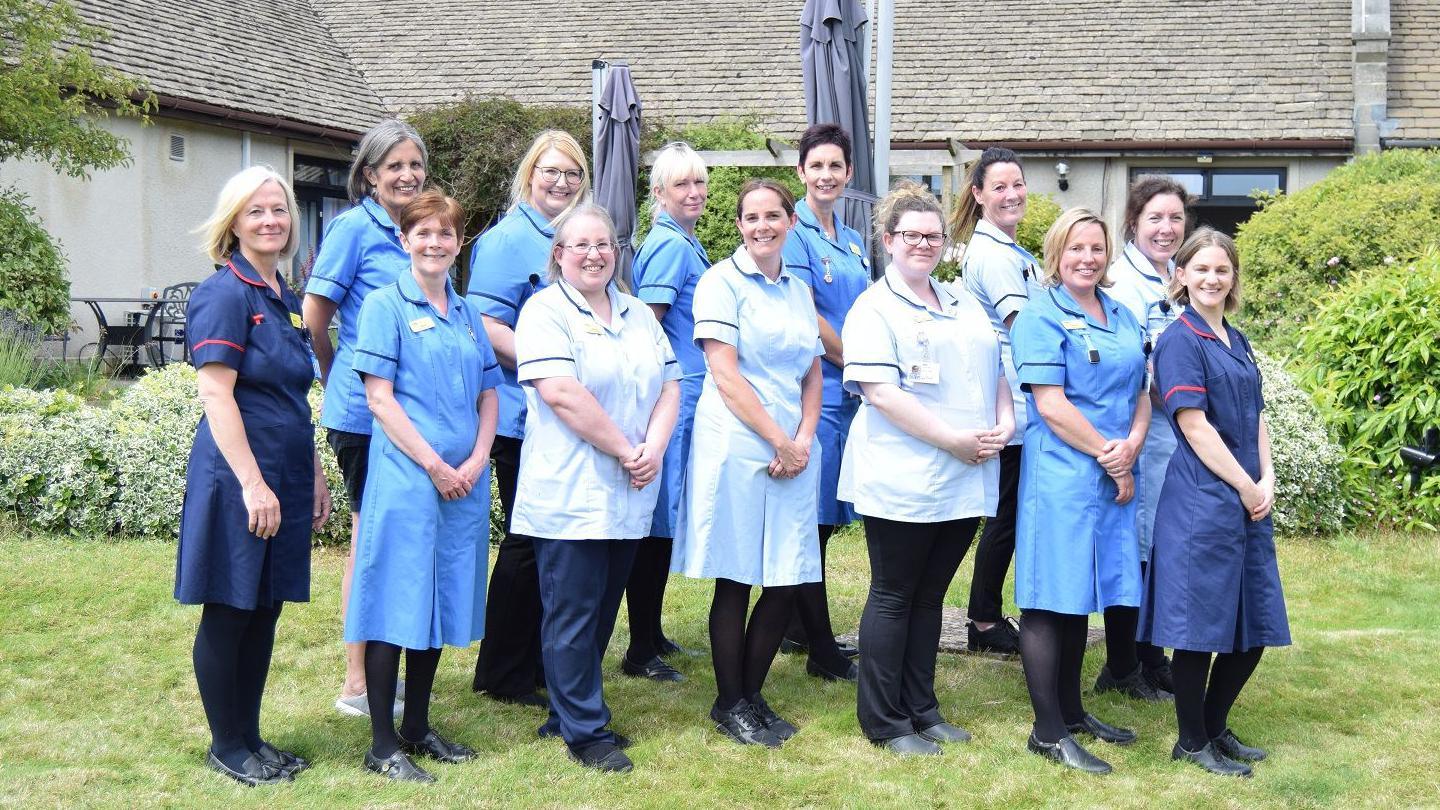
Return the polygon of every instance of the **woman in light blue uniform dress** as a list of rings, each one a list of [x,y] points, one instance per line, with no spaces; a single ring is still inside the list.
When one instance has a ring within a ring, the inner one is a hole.
[[[631,640],[621,665],[624,674],[665,682],[679,682],[684,676],[661,657],[683,651],[679,646],[665,636],[661,628],[661,616],[692,433],[693,414],[701,392],[705,370],[704,355],[693,341],[694,323],[693,307],[696,284],[711,262],[694,232],[708,197],[708,173],[702,158],[687,144],[678,141],[661,148],[651,169],[651,183],[653,224],[635,258],[632,269],[636,296],[648,305],[663,327],[681,372],[679,415],[668,446],[658,486],[659,494],[649,535],[639,546],[626,591]]]
[[[851,422],[858,408],[859,399],[845,390],[842,383],[843,349],[840,335],[849,309],[870,283],[871,273],[863,237],[843,223],[834,208],[852,174],[850,134],[835,124],[816,124],[805,131],[799,140],[797,172],[806,186],[806,195],[796,206],[798,224],[785,242],[784,258],[787,271],[806,283],[814,297],[822,343],[826,351],[822,359],[822,411],[817,435],[822,451],[817,522],[823,572],[827,541],[836,528],[847,526],[858,517],[851,504],[836,498],[840,463]],[[858,670],[849,656],[859,652],[851,645],[842,650],[834,638],[824,582],[802,585],[797,593],[795,615],[787,631],[787,640],[796,647],[808,648],[807,673],[828,680],[857,680]]]
[[[514,330],[520,312],[534,293],[548,284],[546,269],[553,234],[551,222],[589,196],[589,183],[583,150],[573,136],[556,129],[539,133],[518,166],[510,190],[510,209],[500,221],[477,239],[472,251],[468,300],[478,308],[504,376],[499,389],[499,423],[491,453],[506,526],[490,581],[487,621],[490,631],[480,646],[472,688],[502,702],[544,707],[548,703],[535,689],[543,684],[540,637],[541,606],[534,550],[529,538],[510,532],[526,416],[525,396],[516,378]]]
[[[814,304],[809,289],[783,267],[782,246],[795,221],[793,198],[787,188],[771,180],[751,180],[740,190],[736,218],[744,243],[732,257],[707,270],[694,294],[695,340],[705,353],[708,371],[695,415],[693,438],[671,569],[692,578],[716,578],[709,623],[711,651],[719,694],[710,713],[719,730],[739,743],[777,747],[797,729],[770,708],[760,693],[788,622],[796,585],[822,579],[815,519],[821,449],[815,436],[821,402],[820,342]],[[747,623],[751,586],[763,588]]]
[[[1138,552],[1135,540],[1133,467],[1149,421],[1142,329],[1127,310],[1104,292],[1111,243],[1103,219],[1084,209],[1070,209],[1054,223],[1045,238],[1045,284],[1013,322],[1014,358],[1029,412],[1019,491],[1015,567],[1016,601],[1022,612],[1020,642],[1027,686],[1036,718],[1027,746],[1033,752],[1089,773],[1108,773],[1111,766],[1079,745],[1071,735],[1079,732],[1116,745],[1134,742],[1135,732],[1107,725],[1085,711],[1079,691],[1089,614],[1115,605],[1138,606],[1140,593]]]
[[[494,435],[500,370],[475,308],[453,291],[448,275],[460,248],[464,217],[459,204],[437,191],[424,192],[401,211],[403,244],[412,257],[412,269],[392,285],[373,292],[362,307],[354,362],[375,417],[353,588],[344,631],[347,643],[364,643],[373,746],[364,755],[365,768],[398,781],[434,781],[409,755],[424,755],[442,762],[462,762],[475,756],[473,750],[442,738],[429,724],[430,695],[443,644],[463,648],[484,635],[484,591],[489,529],[489,451]],[[397,737],[392,712],[401,650],[406,655],[406,711]]]
[[[612,715],[603,698],[601,665],[639,540],[648,534],[660,489],[655,485],[677,415],[679,367],[659,322],[642,302],[613,288],[617,240],[609,215],[598,205],[584,203],[559,220],[547,274],[553,283],[534,297],[517,324],[517,368],[528,397],[527,425],[513,523],[515,531],[534,540],[543,606],[542,641],[551,715],[538,734],[563,738],[573,759],[588,767],[613,772],[631,771],[632,763],[621,748],[625,740],[608,727]]]
[[[1109,295],[1127,308],[1146,331],[1147,357],[1163,331],[1179,315],[1168,299],[1168,287],[1174,267],[1173,257],[1185,238],[1189,196],[1184,187],[1168,177],[1146,176],[1134,181],[1127,197],[1124,220],[1125,248],[1107,271],[1112,283]],[[1107,661],[1096,681],[1095,692],[1115,691],[1141,700],[1167,700],[1173,692],[1170,664],[1162,648],[1134,641],[1139,610],[1126,606],[1115,606],[1105,612]],[[1169,459],[1175,448],[1175,437],[1154,387],[1151,375],[1151,417],[1136,474],[1137,536],[1142,576],[1149,558],[1155,512]]]

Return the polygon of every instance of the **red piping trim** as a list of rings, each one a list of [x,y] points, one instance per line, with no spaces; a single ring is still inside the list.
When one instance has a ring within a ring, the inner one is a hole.
[[[197,350],[205,345],[214,344],[228,346],[242,352],[246,351],[244,347],[230,341],[222,339],[206,339],[196,344],[192,347],[192,351]]]
[[[264,288],[269,287],[263,282],[255,281],[244,276],[233,263],[233,261],[227,261],[227,266],[235,276],[244,282],[252,286]]]
[[[1202,332],[1189,322],[1187,318],[1182,314],[1177,317],[1190,329],[1190,330],[1200,337],[1208,339],[1219,340],[1216,335],[1206,332]]]
[[[1164,401],[1168,401],[1168,400],[1172,394],[1178,391],[1187,391],[1201,393],[1206,393],[1207,389],[1202,386],[1192,386],[1178,385],[1173,387],[1165,394]]]

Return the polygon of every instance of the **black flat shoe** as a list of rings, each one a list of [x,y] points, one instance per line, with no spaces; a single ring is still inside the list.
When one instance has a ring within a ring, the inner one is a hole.
[[[1242,777],[1251,777],[1253,772],[1249,766],[1231,759],[1219,751],[1212,741],[1197,751],[1192,752],[1185,749],[1177,742],[1172,751],[1172,760],[1191,762],[1211,773],[1223,776]]]
[[[624,750],[629,748],[634,744],[631,739],[617,731],[609,729],[614,739],[614,743],[619,749]],[[557,731],[551,731],[547,725],[543,725],[537,731],[537,736],[543,739],[547,739],[551,738],[560,739],[562,735]]]
[[[809,675],[829,681],[839,681],[858,682],[858,665],[853,661],[847,661],[845,668],[841,671],[832,670],[820,665],[812,659],[807,659],[806,671]]]
[[[859,647],[848,642],[840,641],[837,637],[836,642],[836,647],[840,654],[852,660],[859,657],[860,653]]]
[[[406,753],[415,756],[425,756],[443,763],[454,764],[468,761],[478,756],[474,750],[464,745],[446,740],[433,729],[430,729],[420,741],[411,741],[400,736],[400,749]]]
[[[1153,702],[1173,701],[1173,693],[1155,688],[1143,675],[1142,668],[1138,667],[1124,678],[1115,678],[1106,665],[1099,673],[1093,690],[1097,694],[1108,691],[1116,692],[1135,699]]]
[[[277,749],[267,742],[262,742],[258,751],[254,752],[264,763],[280,770],[290,776],[310,768],[310,762],[290,752]]]
[[[243,785],[250,787],[274,785],[293,781],[293,777],[279,768],[269,764],[253,753],[248,756],[238,771],[230,768],[211,751],[207,749],[206,763],[209,768]]]
[[[663,657],[677,655],[688,657],[693,657],[701,654],[700,650],[694,650],[684,647],[667,637],[662,639],[656,646],[658,654]]]
[[[1142,676],[1147,683],[1158,691],[1174,694],[1173,673],[1170,659],[1166,656],[1161,664],[1154,666],[1146,665],[1142,667]]]
[[[873,742],[874,744],[886,750],[901,756],[935,756],[942,755],[943,751],[937,743],[917,733]]]
[[[643,663],[638,664],[631,661],[628,657],[622,658],[621,671],[628,676],[648,679],[659,682],[681,682],[685,680],[683,674],[662,659],[656,656]]]
[[[778,715],[768,704],[761,695],[757,693],[749,698],[749,702],[754,712],[768,730],[775,734],[782,742],[789,739],[798,733],[798,727]]]
[[[762,745],[769,748],[780,748],[784,741],[766,726],[764,722],[747,701],[741,700],[728,709],[712,708],[710,715],[715,722],[717,730],[741,745]]]
[[[1019,655],[1019,631],[1012,619],[1003,617],[990,628],[985,630],[979,630],[974,621],[967,621],[967,650],[971,652],[986,653],[1004,656]]]
[[[597,742],[578,750],[567,746],[570,758],[585,767],[608,773],[626,773],[633,770],[633,763],[625,753],[616,744],[608,742]]]
[[[1268,755],[1266,751],[1260,748],[1246,745],[1239,740],[1231,730],[1227,728],[1221,735],[1211,740],[1216,749],[1230,759],[1241,762],[1256,762],[1264,760]]]
[[[491,692],[484,692],[491,699],[504,704],[547,709],[549,708],[549,700],[535,692],[519,695],[502,695]]]
[[[1047,743],[1039,741],[1032,732],[1027,741],[1027,748],[1032,752],[1070,768],[1093,774],[1101,775],[1110,773],[1112,769],[1108,763],[1090,753],[1071,737],[1067,735],[1055,743]]]
[[[401,749],[382,760],[367,749],[364,756],[364,769],[384,776],[390,780],[423,783],[432,783],[436,781],[435,777],[415,764]]]
[[[1067,731],[1072,735],[1081,733],[1090,735],[1101,741],[1118,745],[1129,745],[1137,740],[1137,735],[1133,730],[1112,726],[1099,720],[1092,715],[1087,713],[1079,723],[1067,725]]]
[[[971,741],[972,737],[969,732],[955,725],[943,721],[917,731],[919,735],[935,743],[958,743]]]
[[[782,654],[790,654],[807,653],[809,649],[808,643],[786,637],[782,639],[779,651]]]

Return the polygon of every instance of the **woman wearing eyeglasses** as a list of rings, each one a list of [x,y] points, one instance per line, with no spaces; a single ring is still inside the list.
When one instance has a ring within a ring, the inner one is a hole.
[[[519,319],[516,344],[518,376],[525,386],[529,408],[526,440],[521,455],[518,497],[512,519],[515,533],[532,538],[544,607],[542,637],[551,715],[539,734],[563,737],[573,760],[601,771],[630,771],[633,765],[622,749],[629,741],[607,727],[612,717],[603,697],[601,664],[640,539],[648,535],[660,488],[657,479],[679,408],[679,366],[659,322],[643,302],[614,288],[616,234],[609,216],[598,205],[582,204],[557,223],[547,274],[553,285],[536,294]]]
[[[487,636],[481,644],[472,688],[500,701],[542,707],[547,703],[535,690],[543,683],[540,644],[541,605],[533,545],[528,537],[511,533],[510,525],[515,506],[518,469],[525,429],[526,401],[516,375],[515,327],[520,312],[536,292],[549,284],[547,269],[554,231],[551,223],[589,196],[589,184],[583,151],[574,137],[564,131],[548,130],[538,135],[520,162],[511,184],[509,212],[476,241],[471,256],[471,278],[468,298],[480,309],[486,332],[502,367],[504,382],[499,388],[499,422],[491,455],[507,528],[491,576],[486,608]]]

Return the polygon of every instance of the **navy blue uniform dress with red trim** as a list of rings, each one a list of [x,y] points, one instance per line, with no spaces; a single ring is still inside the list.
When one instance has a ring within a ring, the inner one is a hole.
[[[1210,471],[1196,454],[1176,422],[1178,412],[1188,408],[1202,410],[1230,452],[1252,479],[1260,478],[1259,427],[1264,403],[1260,376],[1248,339],[1226,323],[1229,345],[1222,343],[1195,309],[1189,308],[1159,336],[1153,358],[1157,387],[1178,442],[1165,475],[1155,516],[1154,543],[1143,597],[1138,637],[1159,646],[1217,653],[1242,652],[1253,648],[1289,645],[1291,638],[1276,558],[1271,518],[1251,522],[1237,491]]]
[[[267,541],[250,532],[239,480],[217,448],[207,417],[199,422],[188,463],[176,571],[175,599],[186,604],[221,603],[247,610],[309,599],[311,527],[314,492],[314,435],[307,395],[315,374],[307,332],[299,326],[300,302],[280,278],[278,295],[262,281],[256,269],[238,253],[191,293],[185,329],[195,367],[217,362],[237,371],[234,394],[249,445],[264,479],[281,504],[280,532]]]

